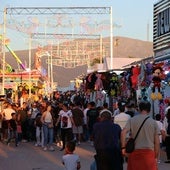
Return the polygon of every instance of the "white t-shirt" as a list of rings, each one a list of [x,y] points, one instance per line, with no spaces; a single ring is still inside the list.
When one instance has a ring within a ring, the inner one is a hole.
[[[61,128],[67,129],[68,128],[72,128],[72,124],[71,120],[72,114],[71,110],[70,110],[66,112],[62,110],[59,112],[59,116],[61,117]]]
[[[6,120],[10,120],[12,118],[11,114],[14,113],[16,113],[14,112],[16,111],[11,108],[8,108],[4,109],[3,113],[4,111],[4,115],[3,115],[5,119]]]
[[[123,112],[120,113],[114,117],[114,123],[118,124],[118,126],[119,124],[122,130],[125,126],[128,120],[131,118],[130,115],[127,114]]]
[[[80,159],[78,155],[73,153],[74,154],[69,154],[63,155],[62,160],[63,164],[64,162],[65,170],[77,170],[77,163],[80,162]]]
[[[161,144],[162,142],[162,138],[161,131],[164,130],[165,132],[165,129],[162,122],[160,121],[156,121],[158,125],[160,131],[159,138]]]
[[[83,112],[84,114],[84,118],[83,116],[84,124],[87,125],[87,112],[89,109],[90,108],[86,108],[86,110],[85,108]]]

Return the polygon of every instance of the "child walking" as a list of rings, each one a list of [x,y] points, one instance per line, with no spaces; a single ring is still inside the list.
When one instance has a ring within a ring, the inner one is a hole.
[[[65,153],[62,158],[62,162],[65,167],[65,170],[79,170],[81,168],[79,155],[78,155],[74,153],[75,147],[76,146],[75,142],[71,141],[66,144]]]

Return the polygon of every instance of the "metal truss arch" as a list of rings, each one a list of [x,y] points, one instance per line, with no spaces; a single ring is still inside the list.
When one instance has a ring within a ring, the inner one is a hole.
[[[47,34],[43,33],[32,33],[31,36],[32,39],[56,39],[56,37],[59,37],[61,39],[70,39],[85,38],[92,38],[92,39],[96,38],[100,38],[100,35],[90,34],[60,34],[46,33]]]
[[[6,14],[13,15],[43,15],[60,14],[76,14],[80,15],[87,14],[102,14],[100,15],[107,14],[111,14],[111,7],[15,7],[11,8],[6,8]]]

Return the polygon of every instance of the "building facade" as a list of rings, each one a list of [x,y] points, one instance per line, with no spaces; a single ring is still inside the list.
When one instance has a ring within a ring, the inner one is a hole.
[[[153,47],[155,59],[156,62],[162,61],[168,59],[170,56],[170,0],[161,0],[154,4],[154,9],[153,14],[154,12],[153,23]]]

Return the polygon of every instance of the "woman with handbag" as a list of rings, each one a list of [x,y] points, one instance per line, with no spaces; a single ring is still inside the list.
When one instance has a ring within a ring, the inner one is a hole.
[[[51,112],[52,108],[52,106],[50,105],[48,105],[46,110],[47,111],[43,112],[41,119],[42,124],[43,128],[44,136],[44,149],[42,150],[46,151],[47,149],[47,144],[49,145],[49,149],[50,151],[54,151],[54,149],[52,145],[53,141],[53,132],[54,134],[53,130],[54,126],[53,125],[53,120]]]
[[[145,170],[143,169],[150,170],[157,170],[157,160],[159,152],[159,129],[157,124],[155,120],[149,117],[148,119],[148,117],[150,112],[151,106],[150,102],[143,101],[139,103],[139,108],[140,114],[135,116],[129,120],[123,129],[121,133],[121,137],[122,153],[123,155],[128,156],[128,163],[127,170]],[[131,136],[134,140],[135,137],[134,147],[134,151],[130,153],[126,154],[126,134],[129,133],[130,131]]]

